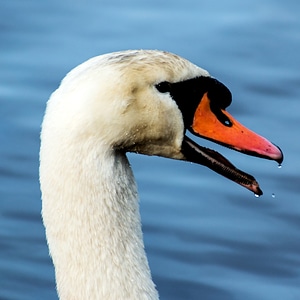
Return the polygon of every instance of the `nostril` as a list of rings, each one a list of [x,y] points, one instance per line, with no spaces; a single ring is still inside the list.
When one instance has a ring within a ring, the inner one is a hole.
[[[224,125],[230,127],[232,126],[232,122],[228,119],[224,121]]]
[[[229,117],[223,113],[223,111],[218,107],[217,106],[210,103],[211,110],[220,122],[227,127],[232,127],[233,125],[233,124]]]

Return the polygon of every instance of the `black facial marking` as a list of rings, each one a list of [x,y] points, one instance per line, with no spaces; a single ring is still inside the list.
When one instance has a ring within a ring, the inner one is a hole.
[[[177,104],[183,115],[185,126],[186,128],[190,128],[193,122],[194,114],[204,94],[207,92],[210,100],[211,109],[221,123],[227,126],[232,126],[231,121],[222,113],[221,109],[224,109],[231,104],[232,98],[231,93],[227,87],[216,79],[209,77],[201,76],[195,78],[175,83],[166,82],[162,82],[156,85],[157,90],[162,93],[170,93],[171,96]]]
[[[224,109],[230,105],[232,101],[232,97],[231,93],[227,87],[222,83],[217,80],[212,78],[213,81],[210,86],[208,90],[208,97],[213,105],[217,106],[221,109]]]
[[[214,87],[209,90],[208,93],[208,97],[210,100],[210,104],[211,110],[222,124],[228,127],[232,127],[232,123],[231,121],[226,115],[222,113],[221,109],[224,109],[230,105],[232,100],[232,97],[231,93],[227,87],[223,84],[215,79]]]

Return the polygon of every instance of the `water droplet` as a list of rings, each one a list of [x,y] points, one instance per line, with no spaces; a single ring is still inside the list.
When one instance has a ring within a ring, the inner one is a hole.
[[[280,164],[278,164],[278,168],[281,169],[282,167],[282,165]]]
[[[255,194],[253,195],[257,198],[261,197],[259,196],[261,195]]]
[[[275,193],[272,193],[272,198],[275,198]]]

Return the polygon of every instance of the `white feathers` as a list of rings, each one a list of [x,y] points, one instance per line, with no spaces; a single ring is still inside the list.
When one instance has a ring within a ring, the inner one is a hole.
[[[133,151],[150,155],[158,155],[174,158],[181,158],[180,148],[184,132],[182,116],[176,104],[167,93],[159,93],[154,85],[164,81],[175,82],[202,75],[208,76],[207,72],[177,56],[166,52],[141,50],[112,53],[90,59],[73,70],[66,76],[61,85],[52,95],[48,103],[41,134],[40,167],[40,178],[43,204],[42,213],[51,255],[54,261],[58,293],[61,299],[78,299],[82,300],[101,299],[159,299],[151,278],[143,243],[136,186],[132,172],[124,151]]]

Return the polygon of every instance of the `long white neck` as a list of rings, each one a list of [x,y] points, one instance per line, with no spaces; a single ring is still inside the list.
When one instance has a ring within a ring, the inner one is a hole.
[[[42,212],[50,251],[55,267],[57,287],[60,299],[78,299],[82,300],[101,299],[158,299],[158,294],[152,281],[147,260],[145,253],[142,235],[136,184],[128,161],[125,154],[108,149],[104,143],[96,148],[93,140],[71,145],[61,140],[58,144],[56,140],[51,147],[51,138],[42,140],[40,175],[43,204]]]

